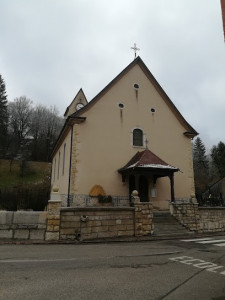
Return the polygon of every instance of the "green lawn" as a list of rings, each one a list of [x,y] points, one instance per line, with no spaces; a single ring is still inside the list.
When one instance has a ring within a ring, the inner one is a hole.
[[[22,177],[20,166],[20,162],[18,161],[13,161],[10,169],[10,160],[1,160],[0,158],[0,188],[14,187],[23,185],[27,185],[37,183],[46,182],[50,176],[51,168],[51,164],[46,162],[27,162]]]

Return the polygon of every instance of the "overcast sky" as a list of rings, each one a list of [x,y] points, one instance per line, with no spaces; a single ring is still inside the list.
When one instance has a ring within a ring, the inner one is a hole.
[[[222,26],[220,0],[80,0],[0,0],[0,73],[5,81],[9,101],[24,95],[31,99],[35,104],[43,104],[47,106],[55,105],[62,116],[78,91],[82,87],[89,102],[100,91],[133,60],[134,54],[130,48],[136,43],[140,49],[138,53],[154,76],[187,121],[200,133],[200,137],[208,148],[220,141],[225,142],[225,47]]]

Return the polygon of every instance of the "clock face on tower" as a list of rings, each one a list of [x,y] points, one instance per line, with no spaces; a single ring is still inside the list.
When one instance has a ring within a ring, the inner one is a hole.
[[[76,106],[76,110],[78,111],[80,109],[84,107],[85,106],[81,103],[78,103]]]

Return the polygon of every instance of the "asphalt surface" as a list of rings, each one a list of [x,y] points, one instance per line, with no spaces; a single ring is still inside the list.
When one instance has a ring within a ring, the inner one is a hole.
[[[0,245],[0,299],[8,300],[33,299],[140,299],[199,299],[209,299],[220,300],[225,299],[225,236],[216,236],[200,241],[175,240],[110,243],[106,244],[100,243],[96,244],[40,245],[4,244]]]

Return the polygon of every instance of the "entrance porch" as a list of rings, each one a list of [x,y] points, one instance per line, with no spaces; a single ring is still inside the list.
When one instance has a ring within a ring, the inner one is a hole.
[[[174,173],[180,170],[179,169],[168,164],[153,153],[147,149],[143,151],[136,153],[125,166],[117,171],[122,175],[122,181],[128,183],[128,188],[129,192],[130,202],[132,201],[131,195],[134,189],[138,191],[141,202],[147,202],[151,201],[153,204],[153,208],[158,210],[163,209],[169,209],[169,200],[174,203]],[[168,204],[166,208],[165,205],[161,205],[159,200],[157,203],[158,193],[163,195],[162,190],[157,191],[158,186],[161,189],[167,189],[166,184],[157,184],[158,178],[169,177],[169,194],[163,193],[166,195]]]

